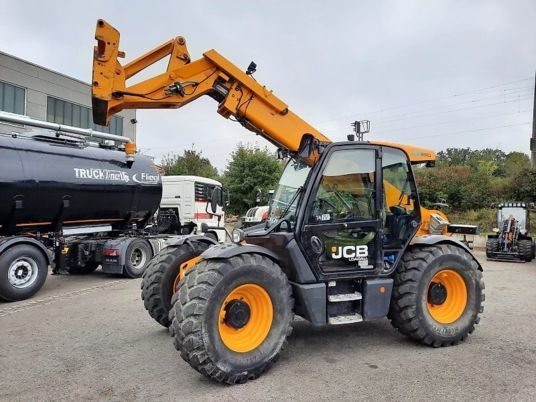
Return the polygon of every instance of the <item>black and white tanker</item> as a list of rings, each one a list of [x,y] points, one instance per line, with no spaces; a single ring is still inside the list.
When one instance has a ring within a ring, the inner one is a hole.
[[[128,155],[117,148],[89,145],[86,141],[44,130],[44,134],[24,136],[0,133],[0,299],[15,301],[31,297],[44,285],[50,265],[55,273],[90,273],[100,266],[104,272],[132,277],[140,277],[153,255],[162,248],[169,237],[148,229],[148,223],[153,222],[162,197],[162,186],[160,174],[150,158],[137,154]],[[103,134],[113,140],[126,138]]]

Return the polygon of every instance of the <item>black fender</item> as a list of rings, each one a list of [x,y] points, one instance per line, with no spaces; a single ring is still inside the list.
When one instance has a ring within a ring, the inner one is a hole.
[[[202,258],[207,260],[214,259],[227,259],[238,255],[245,254],[260,254],[265,256],[273,260],[277,263],[279,263],[279,257],[275,253],[268,249],[264,247],[256,245],[248,244],[218,244],[217,246],[211,247],[202,254],[201,255]]]
[[[168,246],[180,246],[184,244],[189,244],[192,248],[192,242],[198,241],[206,243],[210,245],[218,245],[219,243],[213,239],[209,237],[202,235],[184,235],[178,236],[166,240],[165,245]]]
[[[0,255],[7,249],[19,244],[27,244],[32,245],[38,248],[43,254],[49,266],[53,263],[53,256],[51,252],[46,248],[44,244],[37,240],[33,238],[25,236],[12,236],[0,240]]]
[[[484,271],[480,263],[472,251],[467,245],[460,241],[454,238],[448,236],[440,235],[425,235],[423,236],[414,237],[409,246],[422,245],[426,245],[449,244],[463,248],[467,252],[468,252],[477,263],[479,271]]]

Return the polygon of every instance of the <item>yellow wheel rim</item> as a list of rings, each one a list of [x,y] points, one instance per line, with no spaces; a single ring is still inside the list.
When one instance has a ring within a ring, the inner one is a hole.
[[[463,277],[456,271],[450,269],[446,269],[440,271],[434,275],[428,287],[427,309],[433,319],[439,323],[444,324],[449,324],[454,322],[462,316],[467,304],[467,288]]]
[[[226,347],[235,352],[242,353],[248,352],[258,347],[266,338],[270,330],[273,319],[273,307],[271,299],[268,293],[261,286],[254,284],[245,284],[236,288],[227,296],[220,309],[218,327],[220,336],[222,341]]]

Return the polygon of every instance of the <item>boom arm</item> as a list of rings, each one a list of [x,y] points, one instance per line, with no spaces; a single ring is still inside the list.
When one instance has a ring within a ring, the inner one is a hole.
[[[213,49],[204,53],[202,58],[192,61],[187,50],[185,39],[180,36],[163,44],[123,66],[119,63],[118,58],[122,58],[126,55],[119,50],[120,33],[104,20],[98,19],[95,37],[97,41],[94,51],[92,91],[93,113],[94,122],[101,125],[108,125],[111,116],[125,109],[152,109],[179,108],[206,94],[218,101],[218,113],[227,118],[232,117],[250,130],[262,136],[275,145],[290,153],[301,157],[310,164],[314,164],[318,158],[321,145],[332,141],[291,111],[286,104],[265,87],[256,82],[249,74],[245,73]],[[169,61],[166,72],[128,87],[126,81],[146,68],[169,55]],[[412,163],[423,163],[435,161],[435,152],[422,148],[384,142],[373,142],[376,144],[393,146],[405,150]],[[133,146],[126,152],[132,152]]]
[[[124,109],[179,108],[206,94],[218,101],[218,113],[227,118],[233,117],[246,127],[262,136],[277,146],[295,154],[299,154],[312,163],[317,159],[319,144],[331,142],[328,138],[291,111],[288,106],[267,89],[259,84],[249,75],[245,73],[214,50],[208,50],[199,60],[191,61],[183,36],[167,42],[123,66],[118,62],[117,57],[124,57],[124,53],[119,51],[119,32],[103,20],[97,20],[96,37],[98,42],[94,52],[92,91],[93,99],[93,116],[96,124],[107,125],[111,116]],[[167,72],[127,87],[125,81],[166,56],[170,56]]]

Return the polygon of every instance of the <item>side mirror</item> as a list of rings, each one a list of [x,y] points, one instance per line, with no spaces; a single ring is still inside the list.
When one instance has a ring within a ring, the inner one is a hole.
[[[218,206],[222,206],[222,191],[220,187],[214,187],[214,188],[210,197],[207,203],[207,212],[213,215],[216,215],[217,213]],[[210,205],[210,209],[209,211],[209,207]]]

